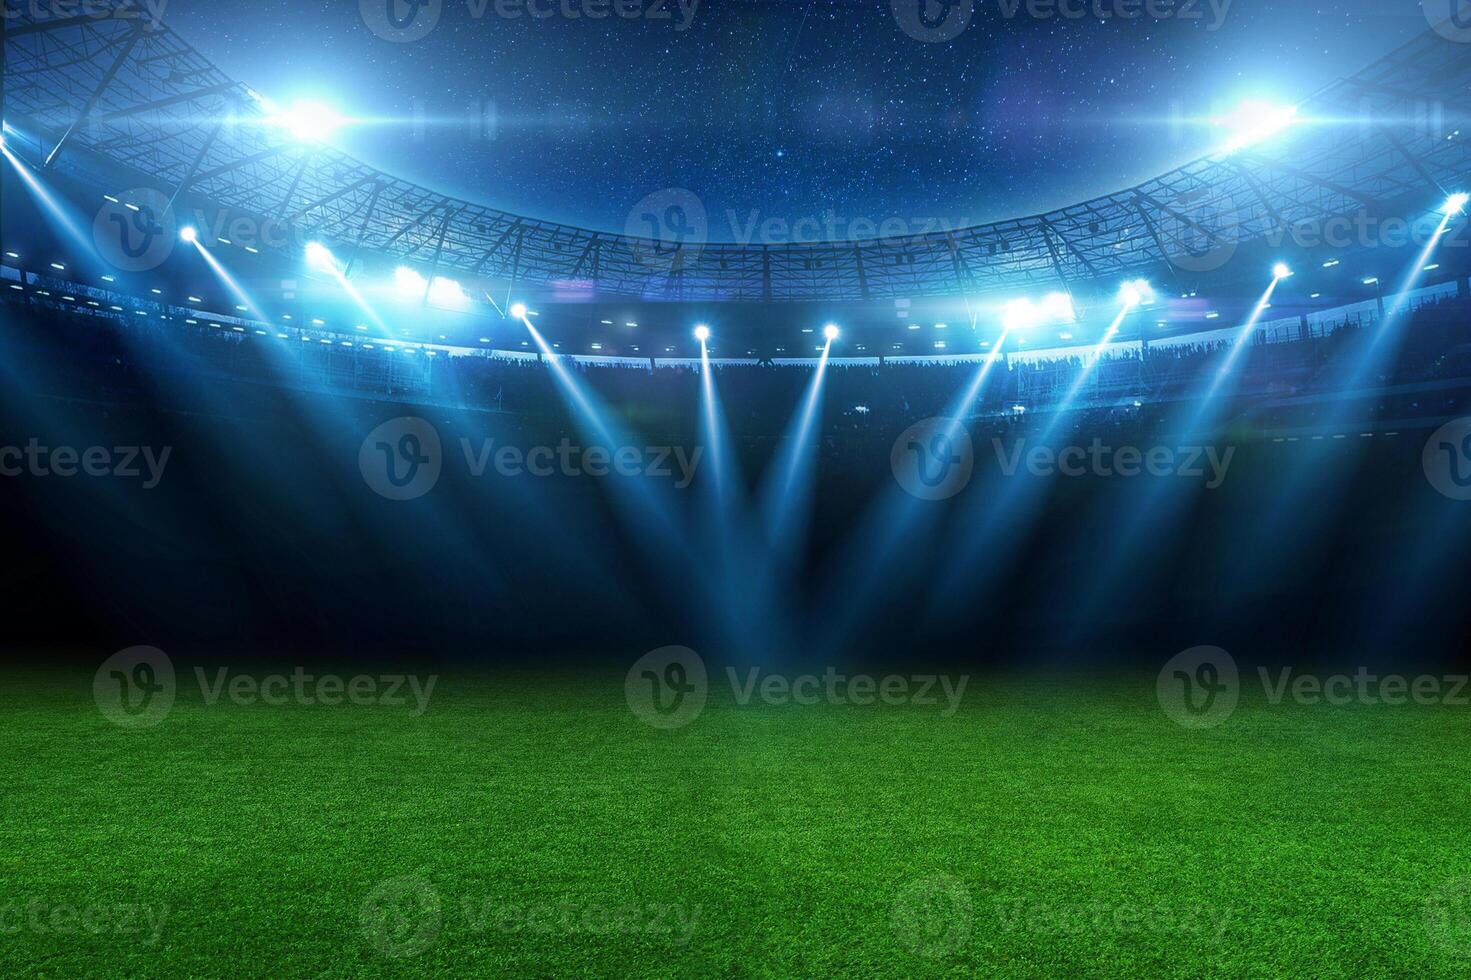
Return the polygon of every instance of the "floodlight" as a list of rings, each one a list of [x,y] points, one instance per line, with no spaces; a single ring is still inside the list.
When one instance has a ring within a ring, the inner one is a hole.
[[[1273,272],[1275,278],[1281,280],[1291,278],[1294,274],[1290,267],[1285,263],[1278,262],[1274,267]]]
[[[423,297],[428,287],[428,283],[424,277],[411,268],[400,266],[395,271],[394,278],[396,291],[405,299],[418,299]]]
[[[1042,304],[1043,313],[1050,319],[1056,322],[1072,322],[1076,320],[1076,313],[1072,298],[1069,294],[1062,292],[1055,292],[1045,297]]]
[[[1230,113],[1212,120],[1214,125],[1228,129],[1230,134],[1223,148],[1223,152],[1232,153],[1264,141],[1282,132],[1294,123],[1300,110],[1295,106],[1287,106],[1256,100],[1246,100]]]
[[[1029,299],[1018,299],[1005,304],[1003,315],[1003,325],[1009,330],[1023,329],[1035,325],[1039,317],[1037,309]]]
[[[1124,284],[1120,292],[1120,299],[1123,304],[1130,307],[1151,304],[1155,301],[1156,296],[1150,283],[1146,280],[1138,279]]]
[[[835,324],[830,323],[825,326],[823,330],[823,334],[826,340],[830,341],[834,341],[838,339],[841,332],[839,327]]]
[[[198,241],[198,232],[196,228],[192,226],[186,226],[180,230],[179,237],[183,242],[192,244]]]
[[[524,320],[527,318],[528,310],[525,304],[520,302],[510,305],[509,313],[511,317],[515,319]]]
[[[453,309],[462,309],[469,306],[469,298],[458,281],[443,277],[435,277],[430,287],[428,297],[431,304],[436,306]]]
[[[312,268],[331,272],[336,271],[337,267],[335,257],[329,249],[319,242],[311,242],[306,245],[305,252],[307,263]]]
[[[1465,212],[1468,203],[1471,203],[1471,196],[1463,192],[1454,194],[1448,198],[1444,206],[1443,210],[1446,215],[1453,216],[1459,215]]]
[[[708,341],[711,335],[711,331],[707,325],[702,324],[695,326],[694,333],[695,338],[702,343]]]
[[[322,142],[331,138],[345,123],[345,119],[332,107],[321,102],[312,100],[300,100],[274,118],[277,124],[285,128],[295,140],[306,143]]]

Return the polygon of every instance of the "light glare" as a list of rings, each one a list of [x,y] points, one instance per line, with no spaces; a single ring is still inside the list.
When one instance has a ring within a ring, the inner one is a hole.
[[[1212,120],[1213,125],[1229,130],[1229,135],[1222,152],[1233,153],[1265,141],[1287,129],[1295,122],[1299,111],[1296,106],[1285,106],[1258,100],[1246,100],[1230,113]]]

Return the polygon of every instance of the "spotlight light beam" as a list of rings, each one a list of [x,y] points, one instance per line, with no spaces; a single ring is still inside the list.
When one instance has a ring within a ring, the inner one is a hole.
[[[240,284],[209,251],[204,245],[196,240],[193,244],[195,248],[218,278],[226,287],[239,304],[245,306],[250,315],[260,322],[269,322],[269,318],[263,313],[258,305]]]
[[[729,436],[717,391],[707,343],[701,342],[701,382],[705,436],[708,448],[707,453],[714,471],[713,483],[717,508],[722,518],[727,520],[732,516],[730,508],[738,503],[733,498],[732,474],[733,464],[729,449]]]
[[[772,473],[765,482],[762,498],[766,539],[771,548],[788,553],[796,549],[801,529],[793,526],[798,515],[810,510],[810,499],[816,464],[811,455],[813,436],[819,424],[823,384],[829,363],[832,340],[828,340],[823,348],[818,365],[809,384],[800,408],[782,443],[782,450],[775,463]]]
[[[1194,438],[1216,408],[1216,402],[1227,380],[1231,378],[1242,355],[1249,347],[1261,319],[1270,305],[1279,285],[1287,277],[1276,274],[1242,326],[1219,366],[1215,371],[1205,391],[1201,394],[1196,408],[1181,431],[1181,438],[1186,439]],[[1278,267],[1277,273],[1284,271],[1284,267]]]
[[[1306,555],[1314,545],[1333,532],[1334,521],[1342,516],[1342,502],[1322,489],[1349,478],[1346,471],[1352,464],[1352,456],[1306,446],[1285,463],[1282,475],[1283,486],[1251,532],[1251,547],[1242,550],[1240,565],[1227,576],[1226,589],[1245,590],[1258,573],[1264,550],[1284,563]],[[1358,340],[1362,346],[1331,381],[1332,386],[1346,392],[1372,387],[1375,373],[1393,365],[1404,338],[1403,325],[1413,294],[1426,274],[1425,269],[1460,214],[1464,202],[1453,196],[1440,209],[1442,218],[1435,233],[1404,272],[1396,292],[1389,298],[1379,323]],[[1335,434],[1348,423],[1354,402],[1345,398],[1327,402],[1316,424],[1321,434]]]
[[[329,275],[371,322],[378,331],[380,337],[391,337],[391,330],[376,310],[346,277],[339,262],[330,250],[320,243],[312,242],[307,245],[306,249],[308,265]]]
[[[884,572],[899,554],[900,548],[928,538],[939,515],[934,505],[910,496],[896,484],[866,512],[861,527],[849,536],[835,565],[831,585],[825,589],[821,601],[823,629],[812,641],[829,654],[841,650],[863,623],[884,580]],[[1003,360],[1005,346],[1014,331],[1006,326],[966,385],[958,392],[947,408],[942,434],[952,442],[959,438],[968,417],[972,414],[996,365]]]
[[[996,559],[1009,547],[1015,547],[1031,529],[1046,497],[1045,490],[1039,490],[1026,477],[1018,475],[1002,485],[998,493],[989,497],[986,511],[978,504],[971,513],[973,531],[960,536],[961,546],[952,551],[944,569],[937,577],[937,586],[931,594],[928,612],[930,619],[947,617],[952,604],[962,595],[989,584],[1001,565]],[[1052,414],[1038,436],[1027,440],[1029,445],[1053,448],[1059,433],[1075,411],[1078,401],[1110,344],[1114,341],[1127,318],[1143,304],[1152,301],[1154,294],[1148,283],[1139,280],[1128,284],[1120,292],[1119,309],[1099,342],[1087,355],[1068,389],[1057,403],[1048,409]],[[989,562],[986,568],[977,568],[983,557]]]
[[[635,542],[652,542],[653,550],[643,555],[650,579],[667,591],[669,600],[689,603],[689,583],[696,583],[705,602],[720,602],[709,568],[698,561],[679,531],[671,512],[671,502],[657,497],[646,479],[632,477],[611,479],[609,496]],[[615,415],[571,373],[563,359],[525,315],[520,320],[535,344],[570,408],[573,422],[590,442],[616,452],[619,447],[635,445],[631,439],[608,420]],[[696,469],[704,454],[698,447],[690,454]]]
[[[66,207],[41,181],[26,163],[14,155],[5,143],[0,143],[0,152],[13,167],[28,190],[79,250],[100,267],[105,266],[97,252],[92,236],[86,232]]]
[[[1084,618],[1102,611],[1128,571],[1150,561],[1149,544],[1157,540],[1161,531],[1185,519],[1189,505],[1200,489],[1187,481],[1165,481],[1147,487],[1139,499],[1113,525],[1108,546],[1101,549],[1105,562],[1080,589],[1075,603],[1079,616]],[[1219,366],[1202,391],[1182,404],[1181,418],[1165,427],[1165,431],[1174,431],[1178,444],[1190,444],[1203,440],[1201,430],[1207,427],[1218,410],[1224,387],[1233,374],[1241,357],[1249,348],[1257,327],[1281,284],[1293,271],[1280,262],[1273,272],[1273,278],[1245,321]]]
[[[740,533],[748,517],[741,483],[707,345],[702,340],[700,365],[703,437],[712,474],[701,500],[707,507],[703,524],[705,537],[713,554],[719,601],[714,613],[722,618],[726,636],[745,650],[778,649],[781,623],[769,586],[769,565],[754,536]]]

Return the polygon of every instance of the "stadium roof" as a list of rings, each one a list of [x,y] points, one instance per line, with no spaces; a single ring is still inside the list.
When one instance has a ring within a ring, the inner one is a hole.
[[[542,221],[451,198],[377,170],[331,147],[297,139],[280,126],[261,125],[271,110],[247,87],[233,80],[169,29],[135,18],[96,16],[37,19],[33,8],[10,21],[6,39],[6,120],[37,138],[44,151],[37,163],[60,170],[98,158],[140,174],[170,197],[298,225],[315,238],[461,279],[564,286],[653,300],[848,300],[955,295],[1111,281],[1157,271],[1167,263],[1182,277],[1210,272],[1218,256],[1292,225],[1366,213],[1380,219],[1429,207],[1471,178],[1471,131],[1461,137],[1456,122],[1471,113],[1471,61],[1463,48],[1430,31],[1365,70],[1326,88],[1300,106],[1303,125],[1258,146],[1202,158],[1138,186],[1038,215],[946,232],[835,243],[735,244],[657,241]]]

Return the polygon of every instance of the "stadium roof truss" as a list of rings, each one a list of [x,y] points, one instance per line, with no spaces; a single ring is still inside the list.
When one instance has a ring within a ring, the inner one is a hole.
[[[374,169],[331,147],[300,143],[279,127],[261,125],[268,111],[250,89],[230,79],[173,32],[138,19],[98,16],[93,14],[45,21],[25,12],[10,22],[6,40],[6,112],[43,142],[42,165],[65,169],[73,152],[94,154],[148,176],[168,194],[268,220],[288,220],[334,245],[404,263],[429,265],[441,274],[532,284],[582,283],[601,292],[661,300],[830,300],[947,295],[1041,288],[1144,274],[1168,262],[1174,270],[1208,269],[1210,255],[1283,231],[1286,226],[1367,213],[1383,219],[1410,200],[1437,200],[1471,175],[1471,132],[1457,136],[1458,125],[1471,116],[1471,60],[1463,48],[1430,31],[1365,70],[1326,88],[1301,107],[1304,124],[1255,148],[1203,158],[1130,189],[1035,216],[937,233],[833,243],[761,245],[659,242],[532,219],[445,196]]]

